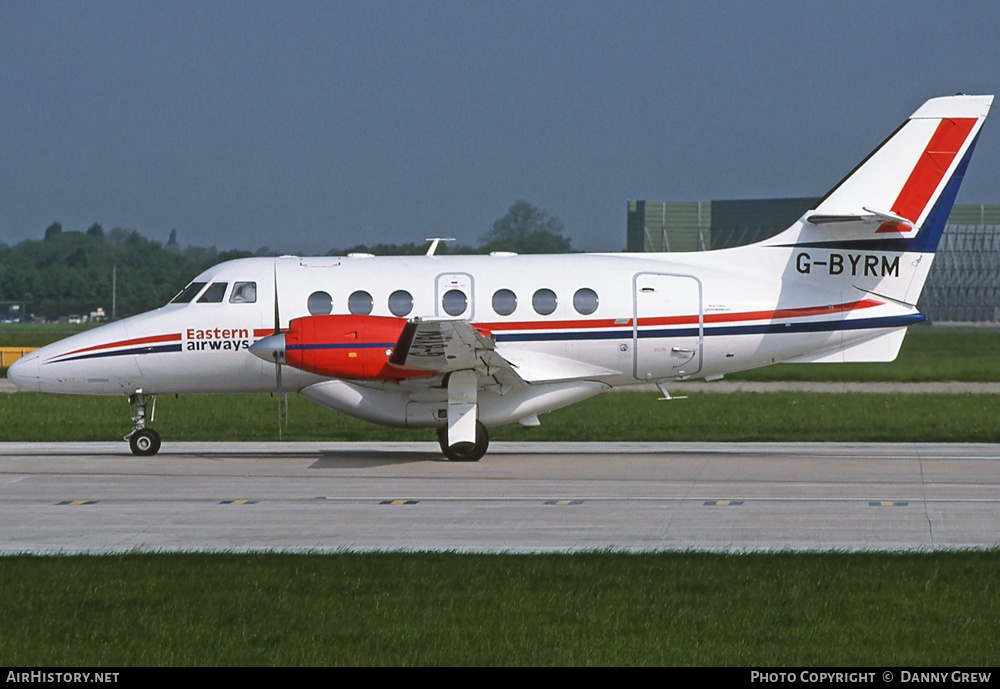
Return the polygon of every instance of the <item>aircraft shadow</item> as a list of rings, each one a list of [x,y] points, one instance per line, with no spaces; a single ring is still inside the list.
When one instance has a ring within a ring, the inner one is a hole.
[[[310,468],[322,469],[327,468],[368,468],[374,465],[399,465],[420,462],[447,462],[448,460],[440,453],[422,451],[388,450],[368,450],[358,451],[346,450],[319,450],[321,458],[312,464]]]

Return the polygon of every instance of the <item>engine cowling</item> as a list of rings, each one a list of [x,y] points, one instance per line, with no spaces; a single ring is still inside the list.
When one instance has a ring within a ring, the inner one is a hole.
[[[291,321],[285,336],[285,361],[290,366],[328,377],[364,380],[392,380],[431,375],[432,371],[396,367],[388,362],[407,322],[401,318],[360,315],[323,315],[298,318]]]

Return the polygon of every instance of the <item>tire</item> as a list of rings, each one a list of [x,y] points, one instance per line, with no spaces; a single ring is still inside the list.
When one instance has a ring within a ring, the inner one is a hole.
[[[153,456],[159,451],[161,444],[161,440],[159,434],[155,431],[148,428],[144,428],[131,435],[129,439],[129,445],[132,453],[137,456]]]
[[[439,444],[443,453],[450,461],[463,462],[472,462],[479,461],[486,453],[489,443],[489,437],[487,429],[481,422],[476,420],[476,439],[475,443],[464,442],[449,446],[447,427],[440,427],[437,431]]]

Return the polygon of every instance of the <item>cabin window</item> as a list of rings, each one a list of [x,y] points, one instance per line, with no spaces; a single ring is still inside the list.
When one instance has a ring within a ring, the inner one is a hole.
[[[212,284],[198,300],[198,303],[221,303],[225,295],[228,285],[226,282],[218,282]]]
[[[532,303],[534,310],[541,315],[550,315],[555,311],[557,304],[557,298],[555,293],[551,289],[544,288],[536,291],[533,296]]]
[[[371,295],[365,291],[356,291],[349,296],[348,303],[348,308],[351,314],[360,315],[366,315],[370,314],[373,308],[373,300]]]
[[[452,316],[458,316],[465,312],[468,306],[468,300],[466,295],[461,290],[453,289],[446,292],[442,299],[442,307],[445,312]]]
[[[177,295],[170,303],[182,303],[186,304],[190,302],[205,285],[205,282],[192,282]]]
[[[308,296],[307,305],[308,310],[311,315],[329,315],[332,311],[332,299],[330,295],[323,291],[317,291]]]
[[[234,286],[233,292],[229,300],[230,303],[256,303],[256,282],[237,282]]]
[[[501,289],[494,293],[492,300],[492,305],[493,309],[498,315],[507,316],[512,314],[516,308],[517,304],[517,298],[514,292],[508,289]]]
[[[396,290],[388,297],[388,306],[391,313],[396,316],[403,317],[407,315],[412,311],[413,305],[413,299],[411,294],[404,290]]]
[[[580,288],[574,295],[573,302],[575,310],[582,315],[589,315],[594,313],[598,307],[599,299],[595,291],[589,288]]]

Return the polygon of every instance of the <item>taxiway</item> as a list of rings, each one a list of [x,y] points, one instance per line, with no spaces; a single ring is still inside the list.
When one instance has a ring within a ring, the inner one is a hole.
[[[445,462],[434,443],[166,443],[154,458],[133,458],[124,442],[110,443],[0,443],[0,553],[103,553],[137,551],[262,551],[429,550],[499,552],[711,550],[715,551],[804,550],[886,551],[996,547],[1000,540],[1000,445],[932,444],[722,443],[495,443],[483,461],[465,464]]]

